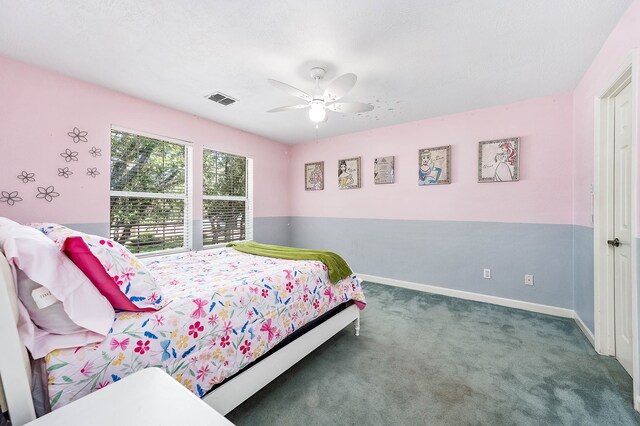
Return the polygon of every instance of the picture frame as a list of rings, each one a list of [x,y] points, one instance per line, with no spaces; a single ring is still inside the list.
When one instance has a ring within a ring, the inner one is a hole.
[[[446,146],[442,146],[430,148],[419,149],[418,154],[418,185],[421,186],[451,184],[451,173],[450,169],[451,155],[451,145]]]
[[[361,187],[361,156],[353,158],[338,160],[338,189],[355,189]]]
[[[324,160],[319,162],[307,163],[305,165],[305,190],[310,191],[316,191],[324,189]]]
[[[478,183],[495,182],[508,182],[519,181],[520,177],[519,159],[520,137],[514,137],[512,138],[484,141],[479,142],[478,149]]]
[[[381,157],[375,158],[374,163],[374,184],[394,184],[394,156],[387,156],[385,157]]]

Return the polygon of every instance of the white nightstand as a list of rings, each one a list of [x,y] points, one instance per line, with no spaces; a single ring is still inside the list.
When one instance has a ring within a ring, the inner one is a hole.
[[[233,425],[232,423],[168,375],[158,368],[147,368],[69,404],[29,423],[30,426],[65,425],[120,426],[165,425],[169,426],[184,425],[194,426]]]

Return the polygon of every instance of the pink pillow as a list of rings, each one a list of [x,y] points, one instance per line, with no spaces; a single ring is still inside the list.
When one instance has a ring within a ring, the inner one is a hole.
[[[111,305],[96,289],[81,271],[52,242],[39,232],[29,227],[8,223],[8,221],[0,221],[0,247],[12,267],[16,285],[23,284],[25,277],[47,290],[51,293],[51,303],[62,303],[62,310],[54,309],[38,312],[38,322],[44,327],[39,327],[33,322],[28,310],[22,302],[18,303],[19,320],[18,329],[21,339],[31,353],[33,358],[37,359],[56,349],[82,346],[104,340],[113,323],[115,314]],[[77,332],[70,328],[65,318],[47,318],[47,314],[52,315],[65,315],[80,328]],[[17,279],[18,274],[22,277],[18,283]]]
[[[136,312],[157,310],[162,308],[165,304],[161,290],[148,270],[127,248],[110,239],[78,232],[57,224],[44,223],[30,225],[44,233],[50,239],[80,268],[96,287],[109,301],[115,309]]]
[[[89,279],[96,287],[107,299],[115,309],[137,312],[148,311],[155,311],[159,307],[151,307],[141,308],[135,305],[121,290],[112,277],[107,272],[96,256],[94,256],[91,250],[82,237],[68,237],[65,241],[63,247],[64,252]]]

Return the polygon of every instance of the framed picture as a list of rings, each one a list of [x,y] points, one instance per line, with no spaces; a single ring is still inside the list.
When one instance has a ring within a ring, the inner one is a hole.
[[[305,163],[305,190],[313,191],[318,190],[324,190],[324,162]]]
[[[394,156],[383,157],[375,158],[374,163],[374,184],[390,184],[394,183]]]
[[[361,187],[360,173],[361,157],[346,159],[338,161],[338,189],[352,189]]]
[[[498,182],[519,181],[519,155],[520,137],[513,138],[479,142],[478,169],[478,182]]]
[[[450,159],[451,145],[438,147],[421,149],[419,151],[419,185],[432,185],[447,184],[451,183],[450,172]]]

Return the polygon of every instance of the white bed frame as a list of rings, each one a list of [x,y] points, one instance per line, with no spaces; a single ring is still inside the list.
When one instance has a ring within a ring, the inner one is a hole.
[[[234,377],[203,397],[204,401],[219,412],[225,415],[296,363],[351,323],[355,323],[356,336],[359,336],[360,324],[359,310],[355,304],[343,310],[259,362]],[[21,341],[17,330],[18,314],[14,279],[9,265],[4,255],[0,251],[0,340],[2,344],[0,351],[0,402],[3,390],[13,426],[21,426],[36,418],[31,392],[31,367],[26,348]]]

